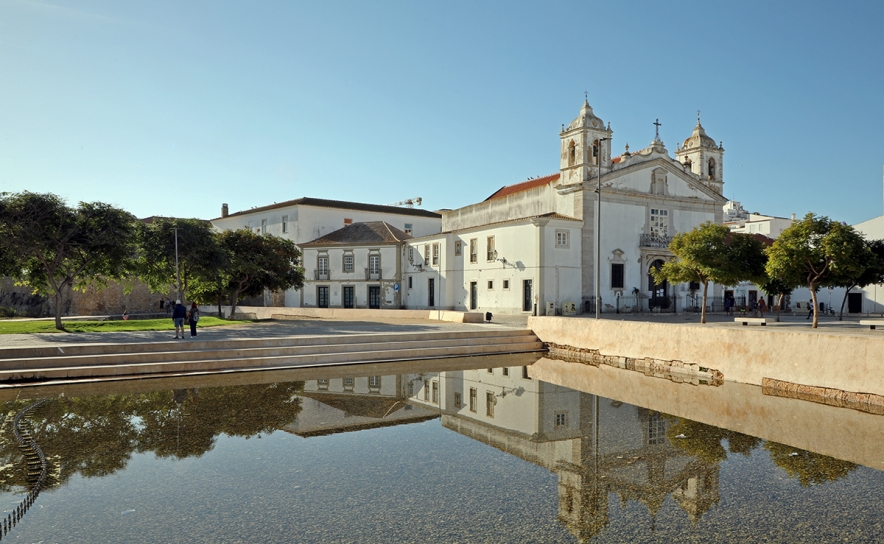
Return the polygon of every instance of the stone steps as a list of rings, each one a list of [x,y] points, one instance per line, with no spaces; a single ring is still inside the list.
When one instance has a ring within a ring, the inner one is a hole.
[[[513,330],[509,331],[486,331],[351,335],[336,337],[301,337],[233,340],[212,342],[162,342],[154,344],[97,344],[65,347],[62,356],[57,349],[34,348],[34,356],[26,357],[22,349],[0,350],[0,386],[18,385],[53,380],[69,380],[120,377],[140,378],[153,376],[318,366],[333,364],[366,363],[520,353],[544,351],[544,345],[530,331]]]

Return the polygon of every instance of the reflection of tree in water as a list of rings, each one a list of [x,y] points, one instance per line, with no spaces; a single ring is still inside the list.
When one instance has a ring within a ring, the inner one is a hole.
[[[858,466],[854,463],[815,453],[804,450],[800,450],[784,444],[768,441],[764,446],[770,453],[771,458],[775,464],[784,470],[790,477],[795,478],[805,487],[822,484],[845,477]]]
[[[667,431],[667,437],[674,446],[705,462],[712,463],[717,463],[727,459],[727,451],[747,456],[760,445],[761,440],[741,433],[720,428],[689,420],[669,416],[675,423],[671,425]],[[728,443],[728,451],[721,444],[725,438]]]
[[[303,390],[303,382],[283,383],[153,392],[133,395],[118,395],[72,398],[62,397],[35,410],[29,423],[33,436],[53,465],[50,470],[58,475],[58,484],[77,474],[87,477],[105,476],[125,468],[133,453],[153,452],[160,457],[197,457],[212,449],[217,436],[222,433],[246,438],[278,429],[292,422],[300,411],[300,398],[295,396]],[[5,440],[0,441],[0,465],[14,465],[0,473],[0,491],[16,490],[27,486],[27,472],[24,459],[14,440],[4,436]],[[16,412],[32,401],[7,402],[3,410]],[[11,435],[10,428],[4,428],[2,433]]]

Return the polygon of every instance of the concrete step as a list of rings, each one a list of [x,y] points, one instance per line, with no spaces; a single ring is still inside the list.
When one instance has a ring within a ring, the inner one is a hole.
[[[36,368],[0,370],[0,383],[4,382],[8,385],[16,385],[22,382],[44,382],[48,380],[128,376],[134,378],[159,375],[214,372],[237,370],[276,369],[334,364],[385,362],[514,353],[536,352],[544,350],[542,341],[535,340],[523,342],[456,346],[411,348],[394,350],[386,349],[366,351],[254,357],[238,357],[180,361],[174,361]]]
[[[314,345],[305,345],[301,342],[291,345],[277,345],[249,347],[218,348],[217,342],[203,342],[205,349],[196,348],[186,342],[164,343],[170,348],[166,351],[130,352],[117,350],[111,353],[80,355],[57,355],[41,357],[11,358],[0,360],[0,370],[50,368],[73,366],[88,366],[158,362],[177,362],[224,359],[274,357],[334,353],[350,353],[405,350],[431,348],[457,348],[465,346],[483,346],[494,345],[505,351],[508,345],[536,341],[536,336],[523,334],[508,335],[472,336],[464,338],[451,338],[447,333],[442,339],[432,335],[423,335],[420,340],[411,335],[406,339],[394,341],[383,341],[376,335],[367,336],[360,342],[328,343],[324,341]]]
[[[7,359],[15,359],[69,356],[102,355],[117,353],[133,354],[172,351],[213,349],[218,350],[231,350],[255,348],[355,344],[381,341],[386,342],[395,342],[419,339],[464,339],[523,336],[534,337],[533,331],[525,329],[504,329],[500,330],[456,331],[363,334],[316,336],[295,336],[272,338],[244,338],[228,340],[172,340],[158,342],[70,344],[58,346],[7,348],[0,348],[0,364]]]

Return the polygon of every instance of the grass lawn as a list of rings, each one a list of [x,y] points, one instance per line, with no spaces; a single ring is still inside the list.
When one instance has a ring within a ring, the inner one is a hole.
[[[171,318],[159,318],[161,319],[98,321],[62,321],[68,332],[107,332],[128,331],[175,330]],[[55,320],[23,320],[11,319],[9,320],[0,320],[0,334],[61,333],[55,327]],[[216,317],[202,316],[198,324],[199,328],[242,324],[246,321],[229,321],[220,319]],[[185,322],[185,328],[189,329],[189,325]]]

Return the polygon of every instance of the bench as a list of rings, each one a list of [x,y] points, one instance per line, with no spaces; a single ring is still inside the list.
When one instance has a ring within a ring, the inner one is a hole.
[[[762,326],[766,326],[767,322],[773,322],[767,318],[743,317],[737,317],[733,321],[740,323],[744,326],[748,326],[750,324],[757,324]]]
[[[884,327],[884,319],[870,319],[868,320],[860,320],[860,325],[865,326],[869,326],[871,330],[875,330],[876,326],[880,326]]]

